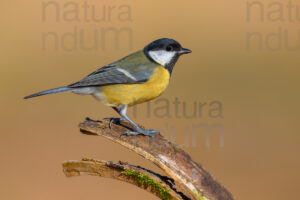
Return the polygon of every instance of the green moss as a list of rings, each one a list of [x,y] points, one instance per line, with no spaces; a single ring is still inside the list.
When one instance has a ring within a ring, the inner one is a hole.
[[[206,200],[206,198],[204,197],[198,192],[194,189],[193,192],[197,197],[198,199],[202,200]]]
[[[182,150],[178,148],[174,145],[172,145],[174,151],[177,152],[181,152]]]
[[[125,169],[125,170],[121,172],[123,174],[130,177],[137,179],[139,182],[139,183],[143,184],[148,187],[149,185],[155,191],[159,192],[160,196],[163,200],[171,200],[171,196],[168,190],[156,181],[148,176],[149,175],[139,173],[129,169]]]

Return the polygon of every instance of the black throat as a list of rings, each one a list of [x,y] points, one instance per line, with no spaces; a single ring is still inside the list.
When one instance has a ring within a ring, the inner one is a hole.
[[[171,61],[164,66],[169,72],[171,76],[174,67],[179,57],[178,55],[174,55],[174,56]]]

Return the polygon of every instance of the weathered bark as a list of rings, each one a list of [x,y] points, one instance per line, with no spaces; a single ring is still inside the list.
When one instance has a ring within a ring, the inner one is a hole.
[[[173,181],[168,181],[167,184],[171,183],[171,187],[175,189],[175,191],[171,189],[168,184],[167,186],[172,192],[172,199],[190,199],[194,200],[198,199],[205,200],[203,199],[212,200],[230,200],[234,199],[232,195],[205,170],[200,164],[196,162],[178,146],[168,141],[160,134],[155,135],[154,139],[140,135],[136,136],[120,136],[121,133],[131,128],[130,124],[122,121],[122,124],[113,124],[111,128],[109,128],[109,122],[106,120],[99,122],[88,120],[79,125],[81,132],[85,134],[102,136],[122,145],[154,163],[166,172],[166,173]],[[77,172],[86,172],[84,168],[78,168]],[[72,168],[76,171],[76,168]],[[67,161],[64,166],[68,163]]]
[[[171,199],[178,200],[182,199],[180,195],[172,186],[170,180],[165,177],[155,173],[149,170],[144,169],[140,167],[132,165],[119,161],[118,163],[107,161],[84,158],[80,161],[67,161],[63,163],[63,170],[66,176],[68,177],[84,175],[90,175],[102,177],[106,178],[110,178],[125,182],[130,183],[150,192],[160,198],[166,200]]]

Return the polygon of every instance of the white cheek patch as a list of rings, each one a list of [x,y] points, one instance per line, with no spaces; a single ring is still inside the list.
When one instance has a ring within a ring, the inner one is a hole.
[[[162,50],[159,50],[155,51],[149,51],[149,54],[152,59],[158,63],[164,66],[170,62],[173,58],[175,56],[175,52],[171,51],[170,52],[168,51]]]

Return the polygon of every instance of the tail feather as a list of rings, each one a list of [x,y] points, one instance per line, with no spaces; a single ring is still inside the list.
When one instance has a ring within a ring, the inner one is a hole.
[[[24,99],[26,99],[39,96],[50,94],[59,93],[65,92],[73,90],[72,88],[66,87],[58,87],[60,88],[56,88],[40,92],[24,97]]]

